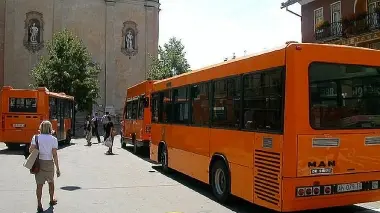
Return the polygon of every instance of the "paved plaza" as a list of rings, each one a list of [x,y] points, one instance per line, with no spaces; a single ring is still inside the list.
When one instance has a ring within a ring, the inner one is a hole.
[[[257,207],[239,199],[234,199],[229,206],[224,206],[213,201],[212,194],[208,187],[201,183],[178,173],[174,173],[167,176],[161,173],[157,165],[152,164],[149,160],[147,152],[138,156],[134,155],[127,149],[121,149],[119,142],[115,143],[114,156],[108,156],[104,154],[107,149],[104,145],[94,144],[90,147],[84,146],[86,142],[82,139],[74,139],[72,145],[60,148],[59,154],[62,176],[56,180],[56,192],[58,203],[54,208],[48,208],[48,188],[44,187],[43,201],[45,212],[68,213],[117,213],[121,212],[130,213],[165,213],[169,212],[192,213],[226,213],[235,212],[244,213],[253,212],[268,213],[272,211]],[[25,213],[36,212],[35,186],[34,177],[23,167],[24,157],[21,150],[8,150],[2,142],[0,148],[0,198],[1,202],[0,213]],[[354,206],[314,211],[313,213],[319,212],[370,213],[380,212],[380,203],[368,203],[361,206]]]

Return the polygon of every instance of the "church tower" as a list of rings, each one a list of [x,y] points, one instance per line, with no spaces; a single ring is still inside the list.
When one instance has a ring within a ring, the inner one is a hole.
[[[27,88],[31,81],[29,73],[42,57],[47,54],[46,42],[52,39],[53,34],[66,28],[83,40],[84,44],[92,55],[93,61],[99,63],[102,69],[99,76],[101,97],[97,104],[94,108],[100,111],[106,110],[121,115],[126,91],[128,87],[146,79],[147,72],[151,63],[149,55],[157,56],[158,48],[159,20],[159,8],[160,4],[158,0],[9,0],[0,2],[0,84],[12,86],[16,88]]]

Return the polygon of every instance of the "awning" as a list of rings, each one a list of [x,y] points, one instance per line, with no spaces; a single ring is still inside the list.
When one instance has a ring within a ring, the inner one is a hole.
[[[288,1],[281,3],[281,9],[285,8],[292,5],[300,2],[301,1],[303,0],[288,0]]]

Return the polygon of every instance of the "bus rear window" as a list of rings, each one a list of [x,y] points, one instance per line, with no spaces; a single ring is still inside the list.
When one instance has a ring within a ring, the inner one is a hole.
[[[309,70],[310,113],[310,123],[312,128],[317,129],[359,129],[380,128],[380,67],[374,67],[359,65],[336,64],[315,62],[310,65]]]
[[[36,113],[37,111],[37,99],[35,98],[9,98],[9,112],[15,112],[32,113]]]

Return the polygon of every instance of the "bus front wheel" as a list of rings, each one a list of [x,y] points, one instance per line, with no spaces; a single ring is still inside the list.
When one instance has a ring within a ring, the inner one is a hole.
[[[160,161],[162,170],[167,173],[169,171],[168,162],[168,155],[167,148],[165,144],[163,144],[161,148],[160,157]]]
[[[223,161],[219,160],[217,161],[216,161],[212,167],[212,178],[211,182],[213,193],[219,203],[224,203],[228,200],[230,193],[230,177],[228,169],[226,165]]]

